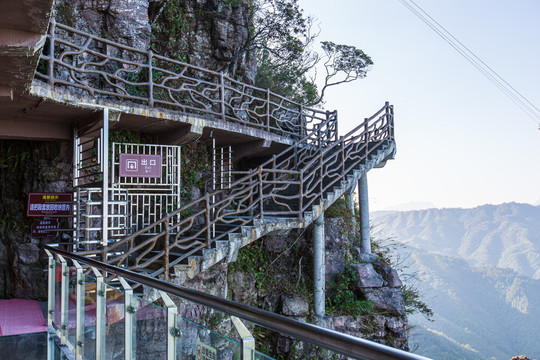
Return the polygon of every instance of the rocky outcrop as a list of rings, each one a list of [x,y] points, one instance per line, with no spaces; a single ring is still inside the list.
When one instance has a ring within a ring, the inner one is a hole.
[[[148,50],[150,46],[150,39],[151,29],[148,17],[148,12],[149,0],[130,0],[126,1],[118,0],[56,0],[55,5],[55,14],[57,21],[86,32],[126,45],[142,50]]]
[[[252,84],[256,75],[256,55],[245,45],[248,43],[252,12],[249,4],[242,2],[229,2],[217,0],[133,0],[126,1],[113,0],[56,0],[54,12],[58,22],[107,39],[145,51],[152,49],[155,53],[215,71],[222,71],[227,75]],[[143,61],[141,58],[129,60]]]
[[[230,264],[219,263],[182,285],[285,315],[304,322],[314,322],[312,276],[312,238],[311,229],[269,235],[240,250],[237,261]],[[408,350],[408,326],[404,297],[401,291],[401,282],[396,271],[375,254],[359,254],[355,241],[355,233],[343,219],[325,219],[327,297],[332,296],[332,285],[349,266],[358,274],[358,280],[354,285],[358,299],[370,300],[371,308],[361,315],[347,315],[340,309],[328,310],[322,325],[328,328],[402,349]],[[326,358],[318,349],[289,337],[258,329],[256,335],[271,353],[284,359]],[[192,320],[223,331],[233,338],[237,336],[229,320],[199,306],[182,302],[182,314]]]
[[[248,83],[253,83],[256,75],[256,61],[255,54],[247,48],[252,17],[252,10],[249,2],[237,1],[207,0],[187,0],[183,1],[175,0],[158,0],[151,2],[153,45],[154,50],[162,55],[184,60],[191,64],[216,71],[221,71],[230,76]]]

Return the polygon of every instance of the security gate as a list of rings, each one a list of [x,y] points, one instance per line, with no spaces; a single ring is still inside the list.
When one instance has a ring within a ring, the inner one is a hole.
[[[74,172],[73,176],[74,190],[74,250],[92,250],[118,240],[160,219],[167,213],[180,207],[180,146],[144,144],[109,143],[109,110],[104,108],[102,120],[95,122],[83,129],[74,129]],[[172,217],[171,223],[179,219]],[[162,230],[158,226],[154,231]]]
[[[130,204],[131,221],[133,225],[133,230],[137,231],[155,222],[168,213],[180,207],[181,180],[180,175],[180,156],[181,152],[179,146],[119,143],[112,143],[112,152],[111,189],[126,190]],[[161,225],[152,228],[157,232],[161,232]],[[179,216],[171,218],[171,223],[179,220]],[[148,232],[149,235],[154,233]]]
[[[216,190],[229,189],[231,185],[233,180],[232,175],[232,146],[216,147],[214,138],[213,143],[213,164],[212,168],[213,188],[214,192]]]

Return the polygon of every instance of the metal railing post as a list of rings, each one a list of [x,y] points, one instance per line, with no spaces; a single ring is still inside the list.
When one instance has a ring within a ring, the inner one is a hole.
[[[169,250],[170,250],[169,246],[170,236],[169,232],[170,232],[169,224],[170,220],[169,216],[166,216],[164,222],[164,228],[165,232],[164,237],[164,273],[165,280],[168,281],[169,279]]]
[[[84,341],[84,314],[85,284],[83,270],[82,266],[76,261],[72,260],[73,263],[76,268],[76,324],[76,328],[75,345],[74,343],[76,359],[79,360],[83,358]]]
[[[301,104],[300,103],[299,109],[300,113],[299,114],[299,139],[300,139],[305,136],[306,132],[307,134],[306,127],[306,122],[304,114],[304,106]]]
[[[323,153],[321,150],[319,153],[319,160],[320,158],[319,165],[319,179],[320,183],[319,190],[319,197],[322,199],[324,187],[323,178],[324,180],[324,162]]]
[[[68,321],[68,291],[69,273],[69,269],[66,261],[61,255],[57,254],[58,259],[61,264],[61,284],[60,315],[60,337],[62,345],[66,345],[67,341]]]
[[[387,102],[385,103],[386,109],[386,113],[389,130],[389,134],[388,134],[390,139],[394,139],[394,132],[393,113],[393,105],[391,105]]]
[[[255,340],[253,336],[246,327],[240,319],[234,316],[230,316],[232,322],[234,326],[241,338],[241,349],[240,360],[253,360],[254,358],[255,344]]]
[[[103,360],[105,357],[105,341],[106,319],[106,293],[103,275],[101,273],[97,268],[91,267],[93,273],[96,279],[96,350],[96,360]]]
[[[105,249],[108,244],[108,229],[109,221],[108,210],[109,202],[109,189],[108,185],[109,179],[109,109],[104,107],[103,114],[102,142],[102,182],[103,180],[102,187],[102,244]]]
[[[54,339],[54,331],[50,327],[47,334],[47,360],[54,360],[56,357],[56,351],[58,347],[55,342]]]
[[[344,149],[345,147],[344,137],[342,136],[341,135],[339,142],[340,140],[340,144],[341,156],[341,178],[344,178],[345,176],[345,164],[346,162]]]
[[[369,120],[370,119],[366,118],[364,120],[364,140],[366,144],[366,159],[369,154]]]
[[[176,305],[166,293],[162,291],[158,291],[167,309],[167,360],[175,360],[177,351],[176,338],[181,336],[181,331],[177,327],[178,310]]]
[[[48,300],[47,323],[48,328],[53,326],[54,313],[55,297],[55,271],[56,267],[53,255],[47,250],[45,250],[48,258]]]
[[[303,182],[304,184],[303,175],[303,171],[300,171],[299,176],[299,182],[298,186],[299,186],[299,210],[298,218],[301,219],[303,218]]]
[[[136,339],[134,339],[136,332],[134,328],[135,326],[135,308],[133,305],[133,290],[124,278],[118,277],[124,290],[124,327],[125,333],[124,350],[125,360],[131,360],[135,359],[135,343]]]
[[[334,110],[335,122],[334,121],[335,125],[335,139],[337,142],[338,136],[338,114],[337,110]]]
[[[260,216],[261,220],[264,220],[264,213],[263,194],[263,187],[262,172],[262,168],[259,168],[258,171],[259,194],[260,210]]]
[[[210,199],[208,194],[206,194],[205,199],[205,211],[206,231],[206,248],[210,248],[211,244],[212,234],[211,235],[212,230],[210,214]]]

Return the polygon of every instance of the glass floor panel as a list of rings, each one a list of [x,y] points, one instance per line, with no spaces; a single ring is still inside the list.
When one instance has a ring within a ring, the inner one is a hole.
[[[48,332],[40,332],[38,333],[33,333],[16,335],[0,336],[0,359],[23,360],[34,359],[38,360],[43,359],[47,359],[47,346]]]

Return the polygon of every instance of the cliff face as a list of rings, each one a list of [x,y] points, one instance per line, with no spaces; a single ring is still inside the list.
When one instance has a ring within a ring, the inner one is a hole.
[[[148,50],[150,43],[150,39],[151,29],[148,18],[148,14],[149,0],[144,0],[57,0],[55,4],[55,14],[57,21],[73,27],[83,31],[143,50]]]
[[[249,83],[253,83],[256,73],[256,60],[254,54],[244,48],[248,40],[251,20],[251,8],[247,3],[236,1],[204,0],[132,0],[125,1],[115,0],[56,0],[55,12],[57,21],[87,32],[142,50],[152,49],[155,53],[215,71],[220,71]]]
[[[182,60],[194,65],[225,73],[248,83],[253,83],[256,75],[256,59],[254,54],[246,49],[246,44],[249,39],[252,11],[249,2],[241,1],[206,0],[171,0],[167,2],[162,0],[153,2],[150,7],[152,27],[152,46],[155,51],[163,55]]]
[[[32,219],[26,217],[26,201],[28,192],[68,192],[72,191],[71,145],[66,142],[44,142],[16,141],[0,140],[0,147],[0,298],[22,298],[45,299],[47,295],[46,266],[46,260],[39,248],[39,243],[48,239],[31,239],[30,232]],[[69,227],[65,219],[60,222],[62,228]]]

